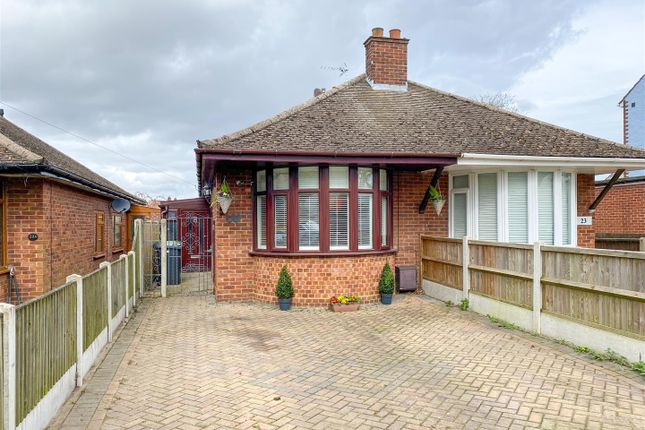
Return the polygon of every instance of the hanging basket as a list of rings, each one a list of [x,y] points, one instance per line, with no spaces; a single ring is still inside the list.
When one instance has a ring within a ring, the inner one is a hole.
[[[435,200],[432,201],[436,214],[439,216],[445,203],[445,199],[441,198],[443,199]]]
[[[231,204],[234,198],[230,195],[217,195],[216,199],[218,203],[223,214],[227,213]]]

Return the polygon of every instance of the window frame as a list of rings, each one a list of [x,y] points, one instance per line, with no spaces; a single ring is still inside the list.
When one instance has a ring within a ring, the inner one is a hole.
[[[94,246],[94,250],[95,258],[100,258],[105,256],[106,250],[106,234],[105,211],[95,211]],[[99,239],[101,246],[99,249]]]
[[[118,213],[113,213],[112,216],[112,244],[111,242],[113,252],[117,252],[123,250],[123,215]],[[116,235],[117,231],[119,231],[119,244],[116,243]],[[117,225],[116,220],[118,216],[119,219],[118,230],[117,230]]]
[[[391,195],[392,179],[391,170],[378,166],[352,164],[343,166],[348,167],[348,188],[330,188],[330,167],[335,165],[310,163],[312,164],[289,164],[289,190],[273,190],[273,169],[287,166],[273,166],[259,167],[253,171],[253,177],[257,178],[257,171],[266,170],[266,192],[257,192],[254,179],[253,194],[253,252],[261,253],[314,255],[325,254],[337,255],[356,254],[366,254],[391,250],[393,241],[392,224],[392,199]],[[301,193],[317,193],[319,206],[319,247],[315,249],[299,249],[299,215],[298,198]],[[349,228],[348,232],[349,246],[343,249],[330,247],[330,226],[329,201],[331,193],[347,193],[349,206]],[[358,193],[372,193],[372,247],[368,249],[358,248]],[[274,232],[274,198],[278,195],[286,195],[287,203],[287,246],[283,248],[275,247]],[[257,213],[257,196],[266,194],[267,208],[267,248],[258,248]],[[319,175],[318,188],[298,188],[298,168],[317,166]],[[367,167],[372,169],[372,188],[358,190],[358,167]],[[382,197],[386,198],[387,210],[386,244],[381,244],[381,213]],[[387,190],[380,190],[380,169],[386,170]]]

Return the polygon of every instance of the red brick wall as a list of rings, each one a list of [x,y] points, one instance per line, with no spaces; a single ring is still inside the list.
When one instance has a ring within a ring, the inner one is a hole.
[[[638,183],[614,185],[598,206],[594,217],[595,231],[598,233],[610,233],[614,234],[645,235],[645,182]],[[595,194],[598,195],[605,186],[595,188]]]
[[[584,174],[577,174],[577,216],[590,216],[591,214],[588,209],[595,199],[595,179],[594,175]],[[593,222],[591,226],[577,226],[578,246],[582,247],[593,248],[595,245],[595,237],[596,221],[594,216]]]
[[[407,82],[407,39],[396,39],[384,37],[371,37],[365,42],[366,60],[366,69],[367,77],[375,83],[379,84],[396,85],[405,85]]]
[[[6,180],[8,264],[16,267],[15,271],[22,300],[37,296],[64,283],[67,276],[74,273],[83,275],[95,270],[102,261],[116,259],[119,255],[111,253],[112,233],[112,222],[110,208],[111,199],[51,181],[31,178],[27,180],[18,178]],[[95,215],[96,211],[104,211],[106,235],[105,239],[107,252],[103,258],[95,258],[94,247]],[[0,278],[0,299],[5,301],[8,275],[4,274]],[[29,233],[38,233],[38,241],[29,241],[27,237]]]

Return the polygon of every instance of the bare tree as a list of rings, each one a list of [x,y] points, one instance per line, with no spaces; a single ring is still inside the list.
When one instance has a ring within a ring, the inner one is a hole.
[[[512,94],[504,92],[499,92],[494,94],[487,94],[480,96],[477,100],[482,103],[498,108],[517,113],[519,110],[515,97]]]

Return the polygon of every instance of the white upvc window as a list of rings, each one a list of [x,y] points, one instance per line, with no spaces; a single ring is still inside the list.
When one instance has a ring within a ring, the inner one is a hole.
[[[461,238],[469,235],[470,218],[469,189],[469,184],[470,180],[469,175],[455,175],[450,178],[450,198],[449,207],[450,229],[450,236],[456,238]]]

